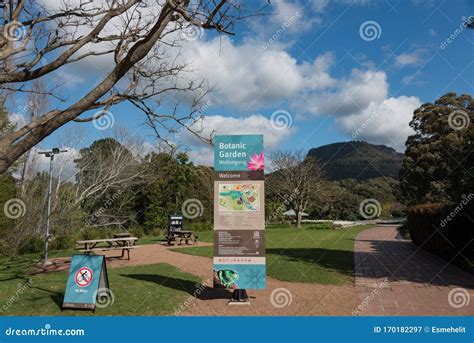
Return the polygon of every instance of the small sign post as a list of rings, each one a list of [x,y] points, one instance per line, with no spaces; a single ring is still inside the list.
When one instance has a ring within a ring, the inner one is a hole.
[[[101,255],[97,256],[91,255],[73,255],[70,266],[62,308],[75,309],[85,309],[95,311],[96,305],[96,301],[99,296],[109,296],[109,284],[106,266],[105,257]]]

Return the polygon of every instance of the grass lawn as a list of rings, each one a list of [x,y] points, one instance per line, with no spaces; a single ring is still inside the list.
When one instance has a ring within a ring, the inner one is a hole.
[[[108,272],[111,289],[114,295],[114,303],[108,307],[96,309],[95,315],[172,315],[177,308],[181,306],[195,289],[199,278],[193,275],[181,272],[176,268],[167,264],[153,264],[155,265],[137,266],[118,268],[109,268]],[[0,315],[91,315],[92,311],[64,310],[62,313],[60,308],[63,298],[67,276],[66,271],[31,276],[31,286],[19,294],[18,289],[29,280],[30,276],[26,275],[34,262],[39,260],[39,255],[25,255],[12,258],[4,257],[0,259]],[[10,303],[6,310],[1,307]]]
[[[295,229],[288,226],[280,226],[266,229],[266,236],[267,275],[280,280],[294,282],[328,284],[340,285],[345,284],[350,284],[354,282],[354,258],[353,254],[355,237],[360,232],[372,226],[359,226],[351,228],[334,230],[322,229]],[[196,247],[176,248],[171,250],[183,253],[213,258],[213,246],[207,247]]]

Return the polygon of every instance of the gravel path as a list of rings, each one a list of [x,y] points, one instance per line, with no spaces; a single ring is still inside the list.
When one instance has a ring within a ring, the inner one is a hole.
[[[196,289],[190,292],[190,296],[181,308],[174,309],[177,315],[216,316],[228,315],[283,316],[350,315],[358,304],[354,285],[337,286],[286,282],[267,277],[267,288],[263,290],[249,290],[247,294],[251,297],[250,305],[227,305],[231,295],[231,291],[214,289],[197,284]],[[145,245],[131,251],[131,260],[111,258],[107,259],[107,267],[110,268],[161,263],[166,263],[174,266],[184,272],[190,273],[199,277],[204,285],[209,284],[212,276],[212,262],[210,258],[190,255],[172,251],[167,246],[159,244]],[[70,259],[59,258],[53,260],[54,264],[48,268],[49,271],[68,270]],[[117,252],[106,253],[106,256],[116,256]],[[200,243],[201,246],[209,244]],[[166,281],[162,284],[166,286]]]
[[[231,295],[229,291],[197,286],[188,299],[186,309],[180,311],[178,315],[207,315],[211,316],[230,315],[349,315],[357,305],[357,299],[354,285],[340,286],[333,286],[285,282],[267,277],[267,288],[263,290],[249,290],[248,294],[251,298],[250,305],[228,305],[228,301]],[[112,262],[112,266],[128,266],[138,264],[168,263],[177,267],[182,271],[196,275],[201,278],[202,284],[210,284],[212,274],[212,260],[205,257],[195,256],[172,251],[161,245],[146,245],[133,251],[132,261],[116,260]]]

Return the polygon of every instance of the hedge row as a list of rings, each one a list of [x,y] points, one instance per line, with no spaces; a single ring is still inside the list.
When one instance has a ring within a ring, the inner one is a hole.
[[[408,228],[411,239],[416,245],[450,260],[454,258],[459,262],[466,263],[466,259],[474,260],[474,225],[472,221],[474,217],[474,194],[471,194],[458,204],[424,204],[414,206],[408,209],[408,213],[406,227]]]

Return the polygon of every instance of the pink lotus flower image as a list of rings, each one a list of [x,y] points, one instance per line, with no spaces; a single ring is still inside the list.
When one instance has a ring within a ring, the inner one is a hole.
[[[263,171],[264,169],[264,154],[263,152],[259,154],[255,154],[252,158],[252,156],[250,156],[250,160],[248,163],[247,167],[249,170],[256,171]]]

